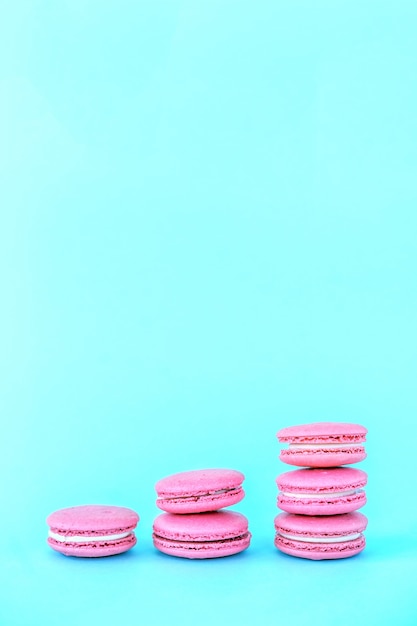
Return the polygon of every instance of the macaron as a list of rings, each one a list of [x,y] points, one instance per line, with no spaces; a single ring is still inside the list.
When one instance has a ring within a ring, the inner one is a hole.
[[[153,543],[158,550],[168,555],[191,559],[205,559],[229,556],[239,553],[246,549],[250,545],[251,534],[248,529],[248,519],[240,513],[228,511],[218,511],[195,514],[178,515],[167,513],[163,513],[156,518],[153,525]]]
[[[329,515],[342,514],[354,511],[362,507],[366,502],[366,496],[363,488],[367,482],[367,475],[364,471],[354,468],[339,467],[327,469],[303,469],[295,470],[281,474],[276,480],[279,490],[277,504],[280,509],[290,513],[314,516],[319,515]]]
[[[242,500],[245,495],[242,486],[244,475],[239,471],[227,469],[205,469],[181,472],[162,479],[156,483],[155,487],[158,497],[156,503],[161,510],[176,514],[187,514],[214,511],[234,504]]]
[[[281,513],[275,519],[276,538],[274,544],[280,551],[293,556],[315,560],[347,558],[356,555],[365,548],[365,538],[362,534],[367,525],[367,519],[362,513],[349,513],[341,515],[314,517]]]
[[[67,508],[56,511],[49,515],[46,521],[50,528],[47,541],[51,548],[67,556],[88,557],[98,557],[115,555],[127,551],[136,544],[135,529],[139,520],[137,513],[130,509],[116,506],[94,505],[86,505]]]
[[[329,467],[358,463],[366,458],[366,453],[363,444],[366,440],[367,429],[361,425],[349,423],[320,422],[283,428],[277,434],[278,440],[282,443],[288,443],[289,447],[281,451],[280,460],[291,465],[303,467],[312,467],[316,468]]]

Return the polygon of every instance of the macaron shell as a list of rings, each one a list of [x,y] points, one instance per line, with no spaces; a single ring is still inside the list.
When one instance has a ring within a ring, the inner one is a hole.
[[[177,497],[175,500],[171,499],[158,499],[156,502],[158,508],[166,512],[176,514],[193,514],[214,511],[231,506],[239,502],[243,499],[245,494],[244,490],[240,488],[218,494],[212,494],[200,496],[191,496],[183,498]]]
[[[177,541],[200,541],[204,542],[209,541],[221,541],[242,536],[248,532],[248,519],[243,515],[233,511],[219,511],[179,516],[168,513],[160,514],[154,521],[153,527],[154,533],[159,536]]]
[[[367,456],[365,450],[362,446],[352,448],[341,448],[335,451],[327,450],[318,448],[317,450],[287,449],[282,450],[279,457],[281,461],[289,465],[301,467],[323,468],[354,464],[363,461]]]
[[[363,535],[357,539],[352,541],[328,544],[311,543],[292,540],[276,535],[274,543],[277,549],[285,553],[292,556],[314,560],[325,560],[346,558],[351,557],[361,552],[365,547],[366,543]]]
[[[221,541],[199,542],[184,542],[171,540],[162,538],[154,534],[153,537],[154,546],[160,551],[171,556],[193,559],[203,559],[216,558],[234,555],[243,551],[248,548],[250,544],[251,535],[248,531],[244,536],[238,538]]]
[[[286,472],[278,476],[276,480],[279,489],[283,491],[318,494],[323,491],[344,491],[364,487],[367,483],[367,474],[362,470],[355,468],[349,468],[336,467],[325,469],[300,469]]]
[[[277,506],[282,510],[294,514],[311,516],[336,515],[352,512],[357,510],[366,504],[366,493],[362,490],[355,494],[348,496],[343,496],[326,500],[324,495],[321,500],[307,498],[297,499],[296,496],[292,497],[286,496],[280,493],[277,500]]]
[[[277,436],[280,442],[285,442],[296,443],[302,441],[305,443],[315,443],[319,441],[328,443],[337,442],[343,442],[366,441],[367,429],[361,425],[352,423],[330,422],[317,422],[307,424],[291,426],[278,431]]]
[[[79,544],[68,542],[58,542],[49,537],[47,540],[48,545],[54,550],[66,556],[85,557],[102,557],[115,555],[125,552],[134,547],[137,542],[135,535],[131,534],[132,535],[119,540],[111,542],[95,542]]]
[[[70,507],[58,510],[48,516],[46,522],[54,532],[65,534],[66,532],[76,534],[88,533],[92,531],[102,534],[113,534],[119,532],[125,532],[130,529],[134,529],[139,521],[139,517],[137,513],[129,508],[116,506],[104,505],[82,505],[80,506]]]
[[[182,497],[204,495],[210,493],[214,493],[221,490],[226,490],[240,487],[244,479],[244,475],[240,472],[235,470],[215,468],[217,469],[212,469],[192,470],[171,475],[160,480],[156,483],[155,488],[159,497]]]
[[[280,513],[275,517],[274,524],[276,531],[282,534],[290,535],[295,539],[303,539],[307,540],[312,537],[317,538],[327,538],[340,539],[342,542],[342,537],[362,532],[366,529],[368,521],[366,516],[358,512],[353,512],[342,515],[337,515],[313,517],[307,517],[303,515],[297,515],[285,513]]]

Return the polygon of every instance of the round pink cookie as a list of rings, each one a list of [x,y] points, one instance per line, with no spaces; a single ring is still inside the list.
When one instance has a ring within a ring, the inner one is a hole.
[[[278,496],[277,504],[279,508],[290,513],[314,516],[319,515],[329,515],[342,514],[354,511],[362,507],[366,502],[366,496],[363,488],[367,482],[367,475],[364,471],[354,468],[339,467],[326,469],[301,469],[281,474],[276,480],[280,492]]]
[[[275,519],[276,534],[274,543],[279,550],[293,556],[315,560],[347,558],[356,555],[365,548],[365,539],[362,533],[367,527],[367,518],[360,513],[349,513],[341,515],[314,517],[281,513]]]
[[[169,555],[192,559],[204,559],[222,557],[235,554],[247,549],[250,543],[251,535],[249,531],[247,518],[240,513],[227,511],[217,511],[198,514],[182,515],[176,515],[168,513],[161,514],[155,519],[153,527],[153,538],[154,546],[159,550]]]
[[[169,476],[157,482],[155,486],[158,497],[156,504],[161,510],[171,513],[184,514],[214,511],[235,504],[244,498],[244,492],[241,486],[245,476],[240,472],[228,469],[205,469],[183,472]]]
[[[361,425],[348,423],[320,422],[281,429],[277,434],[278,440],[283,443],[288,443],[290,447],[282,450],[279,459],[288,464],[303,467],[312,467],[316,468],[327,467],[332,467],[360,462],[366,458],[366,454],[363,444],[366,440],[367,429]]]
[[[139,516],[133,510],[123,507],[99,505],[86,505],[61,509],[49,515],[46,521],[50,528],[47,541],[51,548],[67,556],[88,557],[98,557],[114,555],[127,551],[136,544],[136,538],[133,532],[139,520]]]

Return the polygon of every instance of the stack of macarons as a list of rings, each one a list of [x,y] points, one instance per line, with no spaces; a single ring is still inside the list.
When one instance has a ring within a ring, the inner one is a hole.
[[[295,556],[314,560],[343,558],[356,555],[365,548],[365,539],[362,533],[367,525],[367,517],[356,511],[366,503],[366,496],[363,488],[367,482],[367,474],[362,470],[345,466],[362,461],[366,456],[364,446],[367,430],[363,426],[347,423],[321,422],[281,429],[277,434],[278,440],[290,446],[281,451],[280,458],[284,463],[302,468],[281,474],[276,480],[279,490],[277,505],[284,512],[275,517],[275,546],[283,552]]]
[[[251,535],[248,529],[248,520],[243,514],[222,510],[241,501],[245,495],[242,486],[244,475],[240,472],[228,469],[207,469],[183,472],[169,476],[158,481],[155,487],[157,494],[157,505],[163,512],[153,522],[153,543],[158,550],[166,554],[191,559],[205,559],[233,555],[246,549],[250,543]]]

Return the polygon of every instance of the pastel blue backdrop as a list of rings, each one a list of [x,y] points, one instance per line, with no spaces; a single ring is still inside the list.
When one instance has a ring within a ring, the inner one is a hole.
[[[2,4],[0,24],[0,153],[1,513],[0,626],[89,626],[93,624],[277,624],[416,625],[415,579],[417,551],[415,505],[416,374],[417,84],[417,4],[413,1],[262,1],[19,0]],[[360,422],[369,428],[368,459],[361,465],[369,474],[367,551],[354,559],[317,563],[284,556],[273,548],[277,474],[288,469],[278,459],[277,429],[294,424],[325,420]],[[156,515],[154,484],[160,477],[182,470],[226,466],[245,472],[246,499],[234,508],[248,515],[253,536],[252,548],[237,557],[199,562],[170,558],[155,552],[151,539],[152,520]],[[98,560],[67,559],[47,549],[45,517],[56,508],[95,502],[130,506],[139,512],[138,546],[125,556]]]

